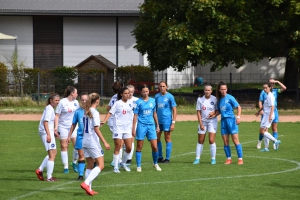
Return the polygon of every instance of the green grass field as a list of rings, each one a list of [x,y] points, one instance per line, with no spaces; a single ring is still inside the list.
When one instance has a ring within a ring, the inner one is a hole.
[[[131,166],[132,172],[125,172],[122,168],[120,174],[113,174],[111,164],[113,150],[105,151],[105,168],[93,183],[93,189],[100,193],[91,198],[80,188],[80,182],[76,181],[77,174],[71,170],[69,174],[63,174],[59,149],[55,164],[54,175],[60,182],[43,182],[38,180],[34,171],[39,166],[46,154],[37,132],[38,122],[24,122],[0,121],[0,131],[1,141],[0,150],[1,154],[0,181],[0,199],[62,199],[66,200],[83,199],[156,199],[264,199],[300,199],[300,167],[299,144],[300,137],[299,132],[300,123],[279,123],[279,133],[282,143],[278,151],[271,150],[267,153],[263,153],[256,149],[256,144],[258,136],[259,123],[242,123],[239,127],[239,137],[243,146],[244,158],[244,165],[237,165],[237,155],[234,147],[231,148],[233,161],[233,165],[224,165],[225,158],[220,133],[217,133],[217,164],[211,166],[208,139],[205,143],[200,165],[192,165],[195,158],[195,148],[197,140],[197,122],[177,122],[173,136],[173,150],[170,165],[161,164],[162,171],[158,172],[152,167],[150,145],[145,141],[143,152],[143,158],[142,173],[136,172],[135,161]],[[108,141],[113,144],[108,127],[104,126],[101,130]],[[71,159],[71,152],[68,157]]]

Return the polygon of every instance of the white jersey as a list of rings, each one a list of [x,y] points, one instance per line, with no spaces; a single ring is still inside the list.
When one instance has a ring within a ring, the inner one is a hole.
[[[213,118],[208,118],[210,112],[217,110],[217,100],[215,96],[211,95],[209,99],[206,99],[205,96],[201,97],[200,97],[197,99],[196,110],[199,111],[197,110],[201,111],[202,121],[205,122],[216,122],[217,124],[217,117]]]
[[[109,112],[113,115],[114,115],[114,121],[113,134],[117,134],[130,133],[132,132],[132,120],[133,110],[133,106],[130,101],[127,101],[126,103],[121,100],[117,100]]]
[[[84,115],[83,119],[84,127],[83,135],[83,139],[82,143],[83,147],[88,148],[96,148],[100,147],[99,138],[94,129],[94,127],[100,127],[100,115],[98,111],[94,108],[90,108],[93,118],[88,117],[90,116]]]
[[[50,104],[46,106],[43,112],[43,114],[39,124],[39,132],[40,136],[42,134],[46,134],[45,128],[44,125],[44,121],[47,121],[48,123],[50,133],[52,131],[54,131],[54,122],[55,116],[54,109]]]
[[[79,102],[76,100],[70,101],[66,98],[64,98],[60,100],[55,113],[59,114],[60,116],[58,122],[58,126],[66,129],[71,127],[74,114],[74,113],[80,106],[79,107]]]
[[[132,96],[132,98],[128,100],[130,105],[132,105],[132,109],[134,109],[136,104],[136,102],[139,98]],[[132,119],[133,121],[134,114],[132,111]]]
[[[272,92],[270,92],[267,94],[267,98],[264,100],[263,107],[264,114],[266,114],[266,116],[270,116],[269,115],[271,111],[271,107],[274,106],[275,106],[275,98]],[[274,116],[274,113],[273,114]]]
[[[108,102],[108,107],[109,105],[111,109],[112,107],[117,100],[117,94],[116,94],[114,95],[113,95],[109,103]],[[112,127],[114,124],[113,125],[114,120],[114,116],[113,115],[109,118],[108,122],[108,126]]]

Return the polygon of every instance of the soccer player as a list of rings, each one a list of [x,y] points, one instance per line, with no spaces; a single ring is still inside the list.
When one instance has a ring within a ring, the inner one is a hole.
[[[84,128],[83,140],[82,144],[84,153],[84,158],[85,156],[87,162],[87,166],[85,176],[86,177],[85,181],[81,183],[81,188],[85,190],[87,194],[92,196],[99,193],[92,190],[92,182],[104,168],[104,153],[98,139],[102,141],[107,151],[110,149],[110,145],[106,141],[99,129],[100,125],[100,115],[96,108],[100,102],[100,98],[99,94],[95,93],[91,93],[88,100],[85,104],[84,109],[85,113],[83,118]],[[94,166],[94,161],[96,161],[96,166]]]
[[[135,97],[134,94],[135,89],[133,85],[127,85],[126,87],[128,88],[130,93],[129,94],[129,101],[133,102],[129,104],[132,104],[134,108],[135,106],[136,101],[140,98]],[[128,159],[126,163],[128,165],[130,165],[132,160],[134,149],[134,137],[132,137],[132,146],[131,151],[128,157]],[[133,121],[134,114],[133,112],[132,119]]]
[[[142,97],[137,100],[134,110],[134,115],[132,129],[132,136],[136,138],[137,142],[136,153],[137,173],[142,171],[141,165],[142,157],[142,151],[145,135],[150,142],[152,150],[153,167],[158,171],[162,171],[158,164],[158,154],[157,141],[157,137],[156,133],[159,132],[159,126],[156,111],[155,99],[149,97],[149,91],[148,86],[144,84],[141,88]],[[155,127],[156,124],[156,129]]]
[[[157,134],[157,139],[159,155],[158,162],[167,164],[170,163],[170,159],[172,150],[171,131],[173,131],[175,127],[176,117],[177,116],[176,103],[174,96],[168,92],[167,91],[167,84],[164,80],[159,83],[159,87],[160,93],[156,94],[155,97],[156,105],[156,109],[159,125],[160,130]],[[162,149],[161,136],[162,132],[164,132],[164,136],[166,144],[166,157],[164,160],[163,157]]]
[[[71,136],[74,131],[77,124],[78,123],[77,135],[76,139],[75,148],[78,152],[79,157],[78,160],[78,173],[79,175],[77,180],[83,180],[83,176],[85,167],[85,161],[83,149],[82,145],[83,135],[83,124],[84,106],[85,104],[88,99],[88,93],[86,92],[84,92],[80,94],[81,108],[77,109],[74,114],[71,128],[70,129],[67,141],[68,145],[69,144],[71,140]]]
[[[279,81],[272,78],[270,78],[269,81],[272,87],[272,92],[275,98],[275,106],[274,110],[275,116],[274,120],[272,121],[272,125],[273,137],[276,139],[278,139],[278,132],[277,125],[279,121],[279,117],[278,113],[277,104],[278,95],[287,89],[286,86]],[[259,108],[262,110],[263,105],[262,104],[266,98],[267,94],[262,89],[259,99]],[[257,149],[261,149],[261,142],[263,138],[263,134],[259,134],[259,139],[257,145]],[[276,83],[280,85],[280,88],[274,88],[274,87]],[[269,145],[268,140],[269,142],[268,138],[265,143],[266,145],[267,143],[267,149]],[[276,148],[276,146],[274,142],[273,147],[275,150]]]
[[[212,91],[212,86],[210,85],[205,85],[204,88],[204,96],[198,98],[196,106],[198,122],[199,122],[198,129],[198,142],[196,148],[196,158],[193,164],[199,164],[200,162],[200,157],[202,153],[203,149],[203,145],[205,140],[206,132],[210,133],[209,134],[209,140],[211,156],[211,164],[216,164],[216,147],[215,140],[218,123],[217,117],[211,118],[210,117],[210,113],[214,114],[217,109],[217,100],[215,96],[211,95]]]
[[[61,99],[56,109],[55,124],[55,132],[59,134],[60,136],[61,155],[63,166],[64,164],[64,169],[63,173],[69,173],[68,164],[68,145],[67,140],[70,129],[75,111],[79,108],[79,103],[76,99],[78,95],[77,93],[77,89],[76,88],[72,86],[68,86],[65,91],[63,100]],[[74,169],[75,172],[77,168],[76,163],[78,157],[78,153],[76,149],[74,147],[73,152],[73,160],[72,165]],[[71,136],[71,140],[73,144],[73,146],[75,146],[76,138],[76,131],[74,131]]]
[[[221,114],[221,133],[224,144],[224,148],[225,154],[227,158],[226,162],[223,164],[230,164],[232,163],[231,154],[231,150],[229,144],[229,136],[230,134],[233,142],[234,142],[236,149],[238,157],[238,163],[239,165],[243,164],[243,158],[242,160],[243,155],[242,146],[239,141],[238,132],[238,126],[240,123],[241,108],[239,104],[233,96],[229,94],[227,94],[227,84],[221,81],[218,85],[218,87],[216,93],[218,110],[215,115]],[[237,115],[235,118],[234,112],[234,108],[237,108]]]
[[[259,115],[260,111],[263,110],[263,115],[260,126],[260,134],[268,139],[272,140],[274,142],[275,146],[275,150],[278,150],[279,145],[281,142],[282,141],[278,140],[269,133],[267,131],[270,127],[272,123],[275,118],[275,112],[274,114],[275,106],[275,98],[272,92],[272,85],[269,83],[267,83],[263,85],[264,91],[267,95],[263,103],[263,107],[258,110],[256,114],[257,115]],[[268,146],[268,141],[265,140],[265,147],[262,151],[261,149],[262,152],[267,152],[269,151]]]
[[[39,134],[41,139],[48,154],[44,159],[39,168],[35,171],[38,178],[43,181],[44,179],[43,175],[43,171],[46,166],[47,170],[47,178],[46,180],[50,182],[57,181],[52,175],[54,168],[54,161],[57,153],[55,137],[58,137],[58,134],[54,132],[54,124],[55,114],[54,109],[58,104],[60,99],[58,94],[54,93],[49,96],[49,97],[41,119],[39,125]]]
[[[126,148],[124,152],[123,159],[122,157],[121,167],[125,169],[125,171],[131,171],[129,167],[125,164],[131,151],[132,139],[132,121],[133,105],[130,104],[129,97],[129,91],[127,87],[119,89],[121,90],[118,93],[118,101],[116,101],[105,118],[101,124],[105,124],[109,118],[113,115],[114,122],[113,133],[113,137],[115,146],[114,151],[113,157],[114,165],[114,173],[120,173],[119,168],[119,162],[118,164],[120,150],[122,147],[124,141]]]

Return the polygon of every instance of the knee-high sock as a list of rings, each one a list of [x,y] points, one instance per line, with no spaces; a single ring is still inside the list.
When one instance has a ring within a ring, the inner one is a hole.
[[[42,162],[39,168],[42,172],[47,165],[47,161],[48,163],[49,156],[47,155]]]
[[[265,148],[269,148],[269,139],[266,137],[264,137],[264,142]]]
[[[263,141],[262,140],[264,136],[264,135],[259,133],[259,141]]]
[[[239,159],[242,159],[243,155],[242,145],[240,144],[239,144],[235,146],[236,148],[237,154]]]
[[[266,132],[264,134],[265,137],[273,141],[273,142],[277,142],[277,141],[270,133]]]
[[[49,161],[48,159],[47,166],[47,179],[48,179],[52,178],[52,174],[54,169],[54,161]]]
[[[126,164],[127,161],[130,153],[128,153],[125,151],[124,150],[122,161],[123,164]]]
[[[227,146],[224,145],[224,151],[227,158],[230,159],[231,157],[231,150],[229,145]]]
[[[196,159],[199,159],[202,153],[203,149],[203,144],[197,143],[196,148]]]
[[[159,158],[163,158],[162,151],[162,143],[160,140],[158,143],[157,141],[158,152],[159,156],[158,154]]]
[[[216,144],[214,143],[212,144],[210,144],[210,151],[212,159],[215,159],[216,155]]]
[[[78,159],[78,149],[77,151],[74,147],[73,152],[73,163],[76,164]]]
[[[141,167],[142,153],[143,152],[136,151],[136,161],[137,167]]]
[[[132,160],[134,149],[134,142],[132,142],[132,148],[128,158],[128,160]]]
[[[118,160],[119,162],[119,155],[117,155],[113,154],[114,168],[117,169],[118,169],[119,164]]]
[[[79,160],[78,163],[78,172],[79,176],[83,176],[84,172],[85,165],[85,161],[83,160]]]
[[[118,156],[119,154],[119,158],[117,163],[121,163],[122,162],[123,148],[121,146]]]
[[[66,151],[61,151],[61,157],[63,165],[64,165],[64,169],[68,169],[68,152]]]
[[[85,178],[86,180],[89,175],[92,169],[86,169],[85,174]]]
[[[87,185],[91,185],[91,183],[98,175],[101,171],[99,167],[97,166],[98,167],[94,167],[89,174],[85,181],[85,182]]]
[[[158,163],[158,151],[154,152],[152,150],[152,155],[153,163],[156,164]]]
[[[169,160],[170,160],[170,158],[172,150],[172,142],[167,142],[166,145],[166,159]]]
[[[278,132],[273,132],[273,137],[276,139],[278,139]]]

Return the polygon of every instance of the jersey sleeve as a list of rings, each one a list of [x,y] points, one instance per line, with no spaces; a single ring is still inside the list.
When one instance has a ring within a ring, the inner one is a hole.
[[[177,106],[175,99],[173,95],[172,94],[170,99],[171,101],[171,106],[172,108]]]
[[[118,103],[114,103],[109,111],[109,114],[110,112],[113,116],[115,114],[117,106]]]
[[[55,113],[57,114],[61,114],[63,107],[62,101],[61,100],[56,108]]]
[[[96,126],[100,127],[100,116],[98,111],[95,110],[94,109],[92,114],[93,116],[93,121],[94,127],[98,127]]]
[[[275,97],[272,95],[270,95],[270,104],[271,106],[275,106]]]
[[[73,117],[72,124],[77,124],[78,120],[78,110],[76,110]]]
[[[196,111],[201,110],[201,99],[202,98],[198,97],[196,105],[196,110],[198,110]]]
[[[138,114],[139,112],[139,108],[140,100],[137,100],[134,106],[134,111],[133,109],[134,114]],[[155,102],[155,101],[154,100],[154,102]]]
[[[265,99],[265,92],[262,90],[260,94],[259,101],[263,102]]]
[[[235,108],[239,106],[239,104],[235,98],[233,97],[230,98],[231,105]]]
[[[51,121],[51,113],[54,112],[50,109],[54,109],[50,107],[52,106],[47,106],[45,110],[45,114],[43,122],[44,121],[49,121],[47,122]]]

